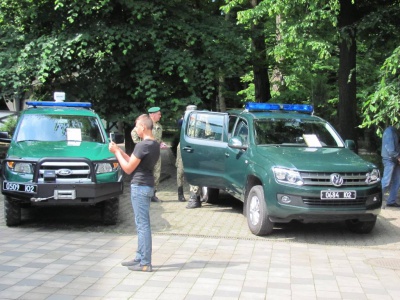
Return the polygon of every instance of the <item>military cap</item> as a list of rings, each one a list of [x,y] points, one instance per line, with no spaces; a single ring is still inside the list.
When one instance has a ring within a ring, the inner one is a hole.
[[[155,113],[159,111],[160,111],[160,107],[150,107],[152,108],[148,109],[148,113]]]

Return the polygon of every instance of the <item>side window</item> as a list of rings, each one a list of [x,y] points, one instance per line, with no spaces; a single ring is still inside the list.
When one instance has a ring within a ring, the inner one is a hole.
[[[229,122],[228,135],[228,139],[232,137],[233,136],[233,132],[235,124],[237,120],[237,117],[235,116],[229,116]]]
[[[246,122],[242,119],[240,119],[237,124],[237,125],[235,129],[234,136],[238,136],[241,137],[242,140],[244,145],[248,145],[248,127],[247,122]]]
[[[223,136],[223,123],[224,117],[220,114],[214,114],[199,112],[194,112],[190,114],[186,133],[190,137],[210,140],[214,140],[221,141]]]

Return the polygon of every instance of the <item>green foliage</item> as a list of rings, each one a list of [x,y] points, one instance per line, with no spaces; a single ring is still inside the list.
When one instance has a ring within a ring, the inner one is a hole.
[[[8,132],[9,136],[11,136],[14,134],[17,123],[17,117],[13,115],[8,117],[7,117],[6,121],[0,125],[0,131],[4,132]]]
[[[360,24],[360,34],[364,39],[365,50],[361,66],[365,66],[365,73],[367,73],[369,80],[365,82],[363,91],[362,115],[363,121],[359,128],[373,128],[378,136],[382,136],[383,130],[389,125],[394,125],[399,123],[400,99],[399,73],[398,68],[400,60],[400,47],[398,47],[400,36],[398,29],[398,21],[400,14],[400,5],[399,1],[390,1],[384,5],[376,6],[374,11],[369,14],[369,18],[365,18]]]
[[[192,101],[205,107],[212,107],[216,98],[219,74],[223,73],[228,78],[241,73],[245,65],[243,57],[244,44],[240,27],[226,20],[216,7],[219,1],[209,1],[200,5],[195,1],[174,0],[170,1],[106,0],[55,0],[25,1],[4,0],[1,5],[6,8],[0,12],[1,43],[0,64],[0,93],[11,92],[20,95],[27,94],[38,99],[50,99],[55,90],[66,91],[67,100],[91,101],[99,114],[111,121],[124,121],[129,124],[138,115],[154,105],[160,106],[165,112],[165,118],[174,118],[176,113]]]
[[[321,111],[323,117],[329,119],[333,118],[337,108],[326,104],[337,96],[338,88],[336,81],[338,65],[338,52],[337,48],[338,36],[336,28],[338,9],[338,1],[266,0],[260,1],[256,7],[250,8],[245,0],[231,0],[222,8],[226,11],[236,10],[238,22],[247,26],[260,22],[268,16],[268,21],[264,21],[265,27],[265,32],[270,69],[272,102],[311,103],[318,107],[317,111]],[[239,93],[245,100],[254,98],[254,88],[251,84],[247,88]],[[247,83],[252,81],[252,74],[249,73],[244,77]],[[275,77],[277,70],[281,76],[277,82]]]

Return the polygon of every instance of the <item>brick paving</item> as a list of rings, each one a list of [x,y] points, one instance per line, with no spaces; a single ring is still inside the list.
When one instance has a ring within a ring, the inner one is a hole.
[[[277,226],[271,236],[257,237],[249,232],[240,202],[222,193],[219,205],[204,204],[200,209],[187,210],[184,203],[177,201],[176,174],[173,155],[169,150],[163,150],[162,179],[158,195],[164,202],[151,204],[151,217],[153,236],[153,257],[154,273],[133,272],[120,265],[121,261],[132,258],[137,242],[128,188],[120,200],[120,220],[116,226],[102,226],[100,216],[100,210],[96,208],[42,208],[23,211],[23,221],[20,227],[9,228],[5,226],[3,214],[0,212],[0,299],[215,299],[400,299],[400,209],[388,208],[382,211],[375,228],[371,234],[361,235],[348,232],[343,224],[304,224],[296,223]],[[188,197],[188,185],[184,189]]]

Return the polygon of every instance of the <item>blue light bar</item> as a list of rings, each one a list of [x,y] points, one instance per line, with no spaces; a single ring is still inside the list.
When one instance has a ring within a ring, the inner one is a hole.
[[[288,111],[292,111],[308,113],[312,113],[314,109],[313,110],[313,105],[301,104],[283,104],[283,110]]]
[[[43,101],[27,101],[26,104],[32,106],[36,107],[40,106],[53,107],[76,107],[89,108],[91,107],[91,103],[89,102],[61,102]]]
[[[304,104],[288,104],[266,103],[261,103],[250,102],[246,103],[245,108],[248,111],[277,111],[281,110],[286,111],[290,111],[306,113],[313,113],[314,109],[312,105]]]
[[[275,110],[279,110],[281,109],[279,104],[271,103],[263,103],[247,102],[245,106],[245,109],[249,111],[262,111]]]

